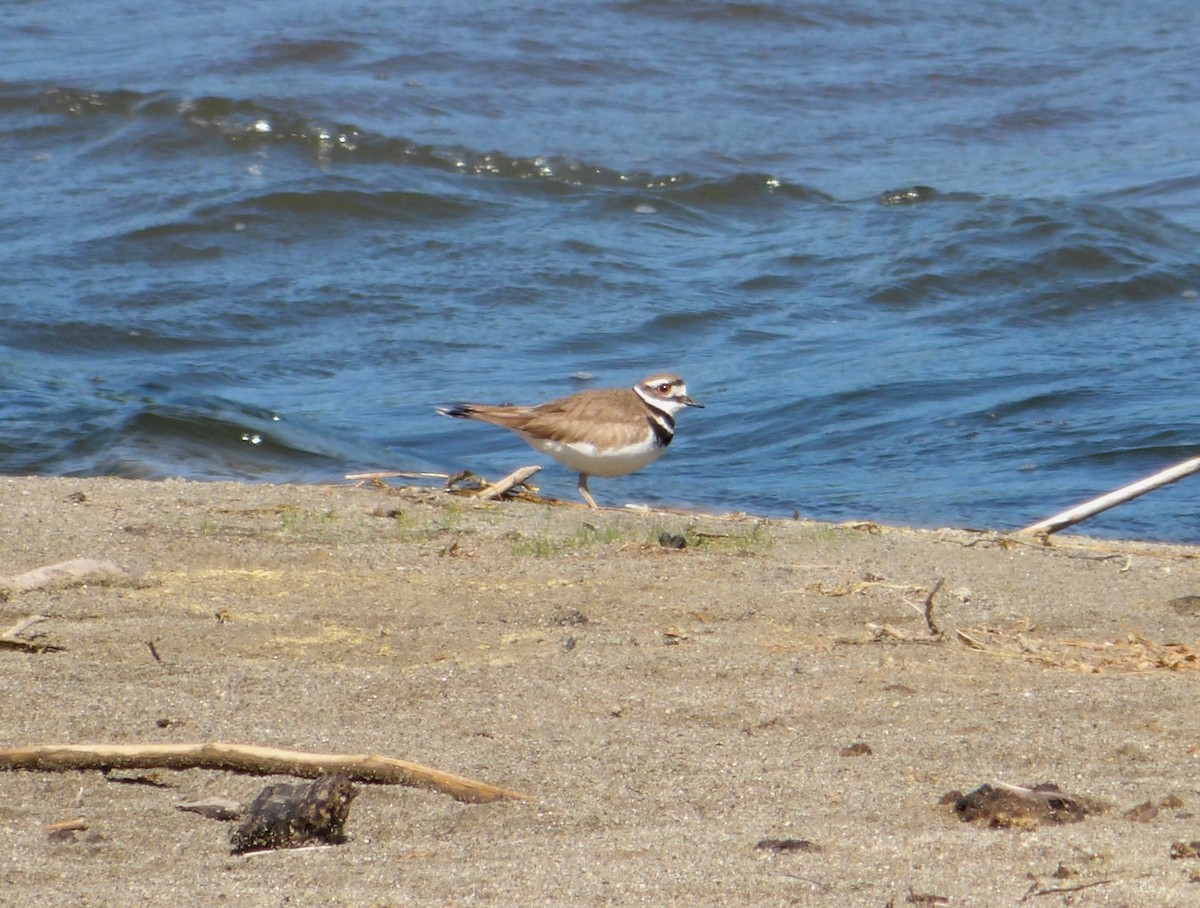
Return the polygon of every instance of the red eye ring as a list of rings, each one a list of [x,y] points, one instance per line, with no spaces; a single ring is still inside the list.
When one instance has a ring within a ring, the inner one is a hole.
[[[658,393],[665,395],[669,393],[671,389],[671,385],[667,383],[662,383],[657,388]]]

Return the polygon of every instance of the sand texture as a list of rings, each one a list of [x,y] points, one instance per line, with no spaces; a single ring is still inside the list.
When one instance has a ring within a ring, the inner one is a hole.
[[[437,490],[6,478],[0,488],[0,633],[36,615],[0,653],[0,745],[226,743],[405,759],[529,796],[473,805],[429,789],[367,783],[350,805],[344,845],[231,856],[231,823],[176,809],[183,802],[222,797],[246,806],[268,782],[296,781],[216,770],[0,771],[0,905],[819,905],[1200,905],[1200,861],[1185,846],[1200,839],[1200,550],[1056,536],[1049,545],[980,533],[472,501]],[[962,821],[943,796],[987,784],[1056,784],[1079,812]],[[38,568],[84,557],[120,567],[115,574],[25,588],[14,578]],[[54,831],[50,824],[73,820],[83,829]]]

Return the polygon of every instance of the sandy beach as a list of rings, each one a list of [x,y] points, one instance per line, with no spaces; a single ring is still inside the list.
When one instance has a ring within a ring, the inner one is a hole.
[[[327,753],[377,754],[416,762],[528,795],[471,805],[430,789],[364,784],[339,846],[230,856],[230,824],[176,809],[180,803],[218,796],[247,804],[272,779],[212,770],[0,771],[0,904],[52,906],[159,904],[384,906],[391,905],[1200,905],[1200,860],[1173,845],[1200,840],[1200,549],[1055,536],[1048,544],[983,533],[503,502],[479,503],[435,489],[0,478],[0,574],[9,578],[72,558],[111,560],[128,578],[9,592],[0,604],[0,631],[39,615],[16,636],[32,647],[0,649],[0,748],[41,744],[231,742]],[[985,784],[1054,784],[1087,807],[1080,822],[963,822],[944,796]],[[80,820],[78,831],[47,831],[62,820]]]

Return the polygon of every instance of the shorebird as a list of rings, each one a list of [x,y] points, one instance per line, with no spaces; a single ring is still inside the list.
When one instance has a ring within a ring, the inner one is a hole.
[[[591,508],[598,507],[588,490],[589,476],[614,477],[630,474],[652,463],[664,453],[674,437],[676,414],[687,407],[704,407],[688,395],[684,381],[675,374],[657,372],[631,387],[587,390],[534,406],[466,404],[436,408],[441,415],[484,422],[513,430],[532,447],[579,474],[578,491]]]

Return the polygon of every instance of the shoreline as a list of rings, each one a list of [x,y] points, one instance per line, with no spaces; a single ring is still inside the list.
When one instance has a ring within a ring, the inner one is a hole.
[[[727,515],[474,502],[433,489],[12,477],[0,480],[0,575],[84,557],[110,560],[132,572],[133,581],[11,593],[0,605],[0,628],[44,614],[31,633],[60,652],[0,652],[0,744],[236,742],[309,751],[390,755],[530,794],[534,801],[465,805],[431,791],[368,785],[352,804],[344,846],[235,859],[228,854],[229,825],[178,811],[176,803],[219,795],[247,803],[267,780],[210,770],[123,772],[154,784],[122,784],[95,773],[0,772],[0,881],[38,905],[117,904],[203,892],[205,901],[274,906],[281,897],[346,905],[411,904],[883,904],[919,894],[963,904],[1014,904],[1032,887],[1072,887],[1076,905],[1175,904],[1197,897],[1200,861],[1171,858],[1171,843],[1199,839],[1200,717],[1194,707],[1200,673],[1200,549],[1190,545],[1061,535],[1045,546],[996,534]],[[1048,783],[1100,807],[1078,823],[995,829],[961,821],[940,799],[988,783]],[[77,815],[88,828],[58,841],[44,827]],[[1136,822],[1124,813],[1149,801],[1154,816]]]

